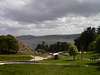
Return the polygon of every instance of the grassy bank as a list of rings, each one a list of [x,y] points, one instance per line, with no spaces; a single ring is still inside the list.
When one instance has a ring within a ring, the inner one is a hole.
[[[0,55],[0,61],[26,61],[32,59],[30,56],[31,55]]]
[[[96,61],[90,61],[80,60],[82,61],[77,61],[71,62],[73,61],[69,61],[67,62],[71,64],[67,65],[42,65],[44,64],[39,65],[29,64],[10,64],[0,65],[0,75],[100,75],[100,62]]]
[[[0,65],[0,75],[100,75],[100,61],[96,61],[82,60],[75,60],[74,62],[73,57],[74,56],[64,56],[60,55],[59,58],[61,59],[57,60],[48,59],[46,60],[40,61],[38,62],[47,63],[67,63],[70,65],[57,65],[51,64],[53,65],[48,64],[44,65],[45,64],[8,64]],[[29,60],[31,58],[30,55],[0,55],[0,59],[5,60],[3,61],[7,60],[6,61],[11,59],[12,57],[14,61],[15,60]],[[85,54],[84,53],[83,57],[88,59],[93,56],[97,56],[98,55],[99,57],[98,53],[89,52]],[[80,56],[79,54],[78,57]]]

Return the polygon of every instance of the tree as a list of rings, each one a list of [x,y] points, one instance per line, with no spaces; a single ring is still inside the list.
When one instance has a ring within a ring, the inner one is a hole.
[[[100,35],[100,25],[97,29],[97,35]]]
[[[2,35],[1,37],[0,35],[0,53],[7,53],[8,49],[8,45],[6,36]]]
[[[88,51],[94,51],[94,49],[95,41],[93,42],[91,42],[88,47]]]
[[[13,52],[17,53],[19,49],[18,41],[15,37],[11,35],[7,35],[8,41],[7,40],[8,44],[8,50],[12,50],[9,52]]]
[[[82,51],[87,51],[87,49],[90,43],[94,41],[96,37],[96,35],[95,28],[87,27],[87,29],[83,32],[82,32],[81,36],[77,38],[73,41],[75,41],[75,45],[80,49],[80,51],[84,52]]]
[[[17,52],[19,49],[18,41],[14,36],[10,35],[4,36],[6,35],[2,35],[1,37],[0,35],[0,53],[6,54],[13,53],[17,53]]]
[[[74,43],[77,47],[80,52],[81,48],[81,36],[77,37],[79,38],[74,39],[74,42],[76,43]]]
[[[48,51],[48,45],[43,41],[42,43],[37,45],[36,49],[37,51],[42,49],[43,50],[46,52]]]
[[[73,56],[75,61],[75,56],[79,53],[77,47],[74,45],[70,45],[69,49],[68,50],[68,51],[71,57],[72,56]]]
[[[63,51],[67,51],[69,47],[70,44],[66,43],[68,42],[59,42],[59,41],[55,43],[50,45],[49,50],[49,52],[56,52]]]
[[[95,45],[94,49],[95,47],[95,51],[100,53],[100,34],[96,39],[95,43],[94,47]]]
[[[94,41],[96,37],[96,34],[94,26],[93,28],[89,27],[88,26],[86,30],[85,28],[85,32],[84,30],[81,35],[77,38],[73,41],[75,41],[75,44],[78,48],[80,52],[81,50],[81,59],[83,59],[83,58],[82,54],[85,53],[83,52],[89,50],[87,49],[90,43]]]

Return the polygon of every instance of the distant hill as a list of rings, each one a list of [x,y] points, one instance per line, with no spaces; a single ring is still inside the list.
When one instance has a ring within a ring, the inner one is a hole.
[[[72,44],[74,43],[74,39],[78,37],[79,36],[81,35],[79,34],[74,34],[72,35],[53,35],[39,36],[27,35],[17,36],[16,38],[24,42],[30,46],[34,48],[35,48],[37,44],[42,43],[40,42],[44,41],[49,45],[54,43],[58,41],[63,42],[73,43]],[[35,45],[32,45],[33,44]]]
[[[28,39],[37,38],[35,36],[29,35],[20,35],[22,36],[17,36],[16,38],[24,40],[24,39]]]
[[[68,39],[72,38],[76,38],[81,34],[73,34],[71,35],[52,35],[40,36],[27,35],[17,36],[16,38],[24,40],[25,38],[25,40],[29,39],[38,38],[46,38],[47,40],[47,38],[51,39],[58,38],[64,38]]]

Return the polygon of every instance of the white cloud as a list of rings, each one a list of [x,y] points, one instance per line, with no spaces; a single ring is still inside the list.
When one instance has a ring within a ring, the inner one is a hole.
[[[40,35],[57,34],[68,34],[81,33],[84,29],[85,28],[89,26],[96,27],[98,27],[100,24],[100,0],[0,0],[0,29],[1,35],[4,34],[9,34],[18,35],[25,34]]]

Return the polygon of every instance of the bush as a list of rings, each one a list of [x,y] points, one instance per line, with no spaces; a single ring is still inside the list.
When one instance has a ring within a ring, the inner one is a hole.
[[[79,53],[77,47],[74,45],[70,45],[69,49],[68,50],[69,54],[74,57],[74,61],[75,60],[75,56]]]

